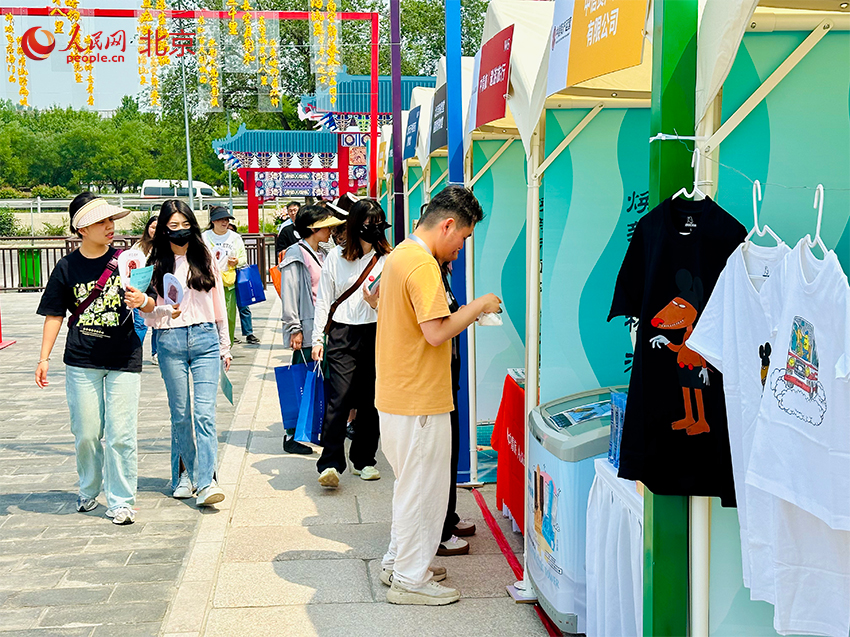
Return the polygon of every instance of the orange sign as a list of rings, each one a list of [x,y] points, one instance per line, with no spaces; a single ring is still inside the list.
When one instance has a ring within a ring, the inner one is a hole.
[[[582,82],[611,72],[640,64],[643,45],[643,32],[646,16],[647,0],[575,0],[572,21],[572,27],[567,78],[567,86],[573,86]]]

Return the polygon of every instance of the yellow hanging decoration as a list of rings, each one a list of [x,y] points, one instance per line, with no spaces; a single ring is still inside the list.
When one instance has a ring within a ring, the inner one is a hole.
[[[6,23],[5,28],[6,42],[6,68],[9,75],[7,80],[11,83],[16,83],[16,64],[17,60],[16,55],[14,31],[14,16],[10,13],[5,14]]]
[[[62,0],[52,0],[53,5],[56,5],[51,9],[50,16],[59,16],[54,22],[54,34],[64,34],[64,23],[61,18],[65,18],[65,12],[62,11]]]
[[[210,91],[210,108],[216,108],[220,106],[219,99],[220,94],[219,83],[218,59],[219,53],[218,44],[214,38],[209,38],[207,41],[209,81]]]
[[[249,0],[244,0],[242,7],[243,13],[241,17],[243,22],[243,62],[246,66],[250,66],[257,59],[255,46],[253,38],[253,33],[250,14],[251,8]]]
[[[199,84],[208,84],[208,73],[207,62],[208,62],[206,46],[205,27],[206,20],[203,16],[199,16],[197,20],[196,33],[196,38],[198,46],[196,58],[198,66],[199,80]]]
[[[281,92],[280,91],[279,80],[280,72],[277,45],[277,42],[273,41],[269,43],[268,63],[267,64],[270,89],[269,94],[270,104],[274,107],[278,107],[280,103]]]
[[[79,29],[80,14],[78,10],[79,0],[65,0],[65,5],[67,8],[65,14],[70,23],[70,31],[72,34]],[[76,83],[83,83],[82,70],[82,64],[79,56],[75,56],[73,60],[73,68]]]
[[[147,65],[152,62],[151,42],[152,36],[151,24],[153,20],[150,10],[152,7],[151,0],[143,0],[142,5],[143,13],[138,17],[136,30],[138,37],[138,69],[140,84],[144,85],[148,84],[148,76],[151,72]]]
[[[28,85],[28,72],[26,68],[26,63],[27,59],[23,51],[22,44],[22,36],[17,39],[18,64],[17,69],[18,77],[17,77],[19,88],[19,104],[22,106],[28,106],[28,98],[29,92],[27,87]]]
[[[268,44],[265,17],[258,17],[258,49],[259,71],[260,82],[261,86],[268,86]]]
[[[166,4],[166,0],[157,0],[156,4],[156,8],[159,13],[157,19],[158,25],[156,31],[156,38],[155,45],[157,61],[157,65],[164,66],[170,64],[169,49],[169,34],[166,25],[166,17],[165,12],[167,8]],[[164,42],[165,50],[160,50],[160,42]]]
[[[235,18],[236,14],[237,0],[227,0],[226,6],[229,7],[227,11],[230,18],[228,25],[228,31],[229,35],[238,35],[238,24]]]
[[[326,67],[326,50],[325,15],[321,12],[324,8],[324,0],[311,0],[310,4],[311,8],[310,15],[310,19],[312,27],[312,33],[316,40],[315,65],[315,70],[318,83],[327,84]]]
[[[87,83],[86,87],[87,97],[87,104],[90,106],[94,106],[94,97],[93,66],[92,57],[90,54],[84,66],[87,74]],[[87,47],[90,51],[94,48],[93,47],[91,36],[86,35],[85,40]]]
[[[336,103],[337,89],[336,73],[339,63],[337,41],[338,30],[337,23],[337,6],[335,0],[328,0],[327,7],[327,52],[326,67],[327,81],[329,88],[330,102],[333,107]]]

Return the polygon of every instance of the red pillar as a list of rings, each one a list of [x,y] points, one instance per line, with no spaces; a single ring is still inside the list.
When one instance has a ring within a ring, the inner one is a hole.
[[[245,170],[244,182],[248,197],[248,229],[249,233],[257,233],[260,231],[259,224],[259,205],[254,180],[255,170],[251,169]]]
[[[356,188],[352,188],[349,183],[349,148],[343,147],[341,143],[342,136],[337,134],[337,150],[338,156],[337,167],[339,178],[339,196],[343,196],[345,193],[353,191],[356,193]]]
[[[369,191],[372,197],[378,198],[377,185],[378,128],[378,96],[379,90],[378,67],[378,39],[379,25],[377,13],[372,13],[371,20],[371,94],[370,117],[371,122],[370,131],[370,150]]]

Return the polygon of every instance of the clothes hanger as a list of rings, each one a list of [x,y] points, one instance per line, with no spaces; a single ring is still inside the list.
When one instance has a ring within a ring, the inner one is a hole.
[[[745,243],[750,241],[754,234],[763,237],[768,234],[776,241],[777,245],[782,243],[781,238],[766,224],[759,230],[758,209],[757,202],[762,200],[762,194],[760,180],[753,181],[753,203],[754,225],[752,229],[745,238]]]
[[[699,174],[701,155],[699,148],[695,148],[692,157],[691,165],[694,169],[694,178],[693,191],[688,192],[687,188],[683,188],[674,194],[672,198],[676,198],[683,196],[694,200],[698,194],[702,200],[708,197],[698,186]]]
[[[807,240],[807,244],[811,249],[816,245],[820,247],[825,257],[828,251],[820,236],[821,232],[822,217],[823,211],[824,189],[823,184],[818,184],[815,194],[813,208],[817,209],[818,213],[816,231],[814,239]]]

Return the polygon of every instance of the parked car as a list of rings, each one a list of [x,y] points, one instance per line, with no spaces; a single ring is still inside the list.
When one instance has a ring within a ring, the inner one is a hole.
[[[157,180],[153,179],[143,181],[141,192],[141,197],[146,198],[177,197],[189,197],[188,181]],[[211,186],[203,182],[193,180],[193,190],[196,197],[200,195],[207,197],[218,197],[219,195]]]

